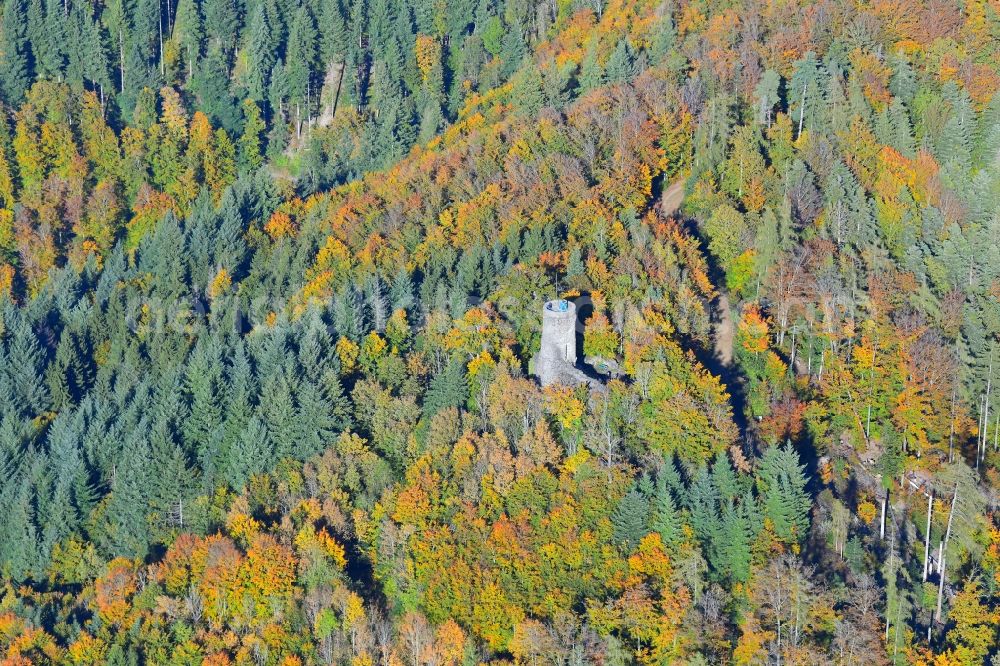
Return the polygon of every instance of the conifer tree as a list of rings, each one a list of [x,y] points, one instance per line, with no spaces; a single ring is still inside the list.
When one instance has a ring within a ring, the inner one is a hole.
[[[274,453],[279,458],[297,458],[298,435],[301,431],[297,419],[297,414],[293,398],[295,387],[283,371],[274,376],[262,373],[261,395],[269,397],[261,402],[259,412],[261,419],[274,446]]]
[[[3,528],[0,532],[0,561],[4,562],[12,578],[19,581],[23,580],[34,573],[39,561],[38,544],[38,531],[35,520],[31,485],[22,483],[17,485],[7,484],[9,488],[4,490],[1,505],[4,509],[0,522]]]
[[[668,12],[664,12],[659,19],[653,34],[653,38],[649,50],[650,60],[655,63],[662,61],[675,46],[677,38],[677,28],[672,13]]]
[[[263,167],[264,159],[262,146],[263,140],[263,134],[266,128],[266,124],[263,119],[259,107],[250,98],[243,102],[243,132],[239,141],[239,166],[241,172],[253,172]]]
[[[7,105],[18,106],[31,82],[31,73],[29,65],[29,45],[27,41],[27,22],[26,9],[24,0],[4,0],[0,22],[0,97]]]
[[[401,309],[406,310],[412,307],[414,303],[413,284],[410,275],[404,267],[400,267],[393,280],[390,289],[388,299],[390,307],[394,311]]]
[[[47,410],[50,404],[50,398],[43,379],[42,370],[45,358],[25,313],[16,313],[11,308],[4,319],[8,322],[7,339],[7,365],[5,370],[17,405],[24,415],[33,417]]]
[[[273,31],[267,20],[265,2],[259,1],[252,4],[244,43],[242,49],[242,56],[245,60],[245,72],[242,79],[250,101],[259,103],[267,98],[268,77],[275,63],[275,46],[273,40]],[[244,103],[244,115],[249,119],[246,103]]]
[[[614,529],[614,536],[616,541],[621,544],[624,550],[629,551],[636,545],[645,534],[649,518],[649,500],[636,488],[632,488],[619,502],[611,518]]]
[[[912,158],[916,155],[916,147],[909,116],[905,107],[900,99],[894,99],[887,110],[892,130],[890,143],[902,154],[907,157]]]
[[[343,431],[350,430],[353,424],[351,403],[344,390],[340,377],[339,362],[334,357],[324,370],[320,381],[323,394],[330,407],[330,412],[333,418],[334,426],[337,431]]]
[[[610,83],[621,83],[632,79],[636,75],[635,57],[634,50],[626,38],[622,38],[618,42],[607,62],[605,69],[606,80]]]
[[[757,488],[763,498],[763,507],[765,515],[772,521],[777,538],[790,543],[801,541],[808,531],[809,522],[810,498],[805,489],[807,482],[803,466],[799,464],[798,456],[789,443],[782,447],[772,447],[766,450],[757,468]]]
[[[236,45],[236,40],[241,24],[243,13],[237,0],[203,0],[201,7],[204,18],[205,33],[209,48],[217,48],[228,57]]]
[[[501,39],[501,44],[500,57],[502,64],[502,71],[504,76],[510,76],[522,63],[527,51],[527,46],[525,42],[523,27],[519,21],[512,24],[508,24],[506,31]]]
[[[533,117],[537,115],[545,101],[542,78],[538,69],[530,61],[526,61],[516,77],[512,94],[512,100],[519,112],[529,117]]]
[[[707,467],[703,466],[696,473],[689,488],[687,500],[692,527],[703,543],[710,543],[714,541],[720,528],[719,503],[719,494],[713,483]]]
[[[67,25],[65,6],[60,0],[45,0],[44,12],[45,16],[42,33],[39,40],[44,46],[44,55],[43,60],[36,59],[37,74],[57,79],[63,76],[66,63],[68,42]]]
[[[429,418],[439,411],[448,407],[458,407],[464,405],[468,397],[468,393],[464,368],[460,360],[453,356],[437,374],[432,379],[423,403],[423,411],[425,418]]]
[[[772,112],[774,107],[779,101],[779,95],[778,95],[781,78],[779,74],[773,70],[768,69],[764,72],[754,91],[754,95],[757,105],[757,122],[770,127],[772,119]]]
[[[178,44],[179,54],[185,68],[185,81],[190,82],[199,63],[201,57],[204,34],[201,12],[197,0],[178,0],[175,19],[173,25],[172,38]]]
[[[315,89],[312,77],[316,59],[317,39],[314,21],[304,5],[295,14],[290,26],[284,72],[290,106],[294,111],[298,131],[302,130],[300,125],[311,117],[313,103],[318,100],[318,93]]]
[[[824,92],[826,88],[825,75],[825,69],[814,53],[810,50],[800,59],[794,63],[794,71],[788,84],[789,114],[797,128],[796,137],[805,129],[810,129],[817,110],[823,107]]]
[[[95,539],[105,553],[110,556],[143,557],[147,551],[149,544],[149,535],[146,517],[149,510],[150,476],[151,469],[148,464],[151,451],[145,440],[148,430],[144,422],[140,428],[131,430],[123,443],[122,454],[113,467],[108,467],[110,494],[101,508],[101,520]]]
[[[327,399],[322,387],[311,380],[300,381],[296,396],[297,408],[296,455],[305,458],[319,453],[332,443],[338,430],[338,422],[334,412],[334,407]]]
[[[192,499],[195,493],[196,479],[184,450],[174,442],[169,429],[161,420],[153,428],[151,434],[152,442],[150,467],[157,472],[150,477],[149,496],[149,505],[152,515],[153,527],[161,539],[169,539],[171,535],[190,526],[192,510]],[[210,465],[202,465],[208,477],[213,478],[216,472],[214,462]]]
[[[744,499],[744,503],[738,506],[730,504],[723,510],[718,546],[715,550],[718,554],[718,558],[713,567],[718,572],[734,582],[743,583],[749,580],[751,560],[751,545],[753,537],[749,520],[743,509],[746,504]],[[755,505],[751,502],[750,507]]]
[[[679,546],[684,541],[683,522],[671,492],[663,475],[657,481],[655,493],[652,500],[650,514],[651,518],[650,527],[659,534],[665,545],[672,548]]]
[[[605,81],[605,73],[598,59],[596,43],[592,42],[588,47],[582,62],[579,78],[580,86],[583,91],[587,91],[595,89],[601,86]]]
[[[385,294],[382,281],[375,275],[367,281],[365,292],[368,309],[371,314],[375,331],[379,333],[383,332],[390,313],[388,300]]]
[[[711,471],[712,481],[719,495],[720,499],[723,503],[730,502],[736,497],[739,492],[738,480],[727,455],[725,451],[719,451],[716,455]]]
[[[438,132],[443,122],[443,116],[440,103],[437,99],[431,98],[425,101],[421,115],[419,128],[418,139],[419,143],[425,143],[431,140]]]
[[[333,325],[338,335],[346,337],[356,342],[360,340],[364,326],[364,314],[360,298],[353,287],[345,287],[334,299],[332,310]]]
[[[942,163],[954,162],[959,167],[965,169],[971,166],[971,151],[974,128],[975,115],[967,91],[957,89],[954,82],[950,82],[943,87],[942,94],[950,108],[947,120],[941,130],[935,146],[937,156]]]
[[[889,85],[890,92],[904,104],[909,105],[916,93],[917,87],[916,77],[913,70],[909,62],[905,56],[901,54],[894,54],[890,57],[889,61],[893,69]]]
[[[228,470],[226,474],[226,479],[234,489],[242,489],[253,475],[260,474],[270,469],[275,461],[275,448],[264,421],[255,414],[248,422],[246,427],[230,450]]]
[[[64,335],[60,340],[54,360],[46,369],[45,375],[46,383],[52,404],[56,411],[60,411],[70,405],[72,399],[71,390],[67,380],[73,351],[69,345],[69,335]]]
[[[319,42],[320,56],[323,62],[327,64],[334,62],[344,63],[350,40],[341,2],[339,1],[322,3],[320,12],[317,17],[320,37]]]
[[[209,338],[202,337],[192,354],[186,373],[186,388],[190,397],[191,413],[184,425],[185,440],[189,450],[202,452],[223,427],[223,413],[219,401],[222,377],[222,365],[217,344]]]

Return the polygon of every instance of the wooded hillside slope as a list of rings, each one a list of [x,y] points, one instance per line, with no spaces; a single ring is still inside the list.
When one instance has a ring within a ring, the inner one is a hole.
[[[1000,405],[1000,6],[993,0],[647,2],[180,0],[112,0],[107,3],[4,0],[0,24],[0,589],[0,656],[5,664],[436,664],[908,664],[944,666],[1000,663]],[[545,300],[582,297],[581,354],[618,369],[599,392],[582,385],[541,388],[531,375]]]

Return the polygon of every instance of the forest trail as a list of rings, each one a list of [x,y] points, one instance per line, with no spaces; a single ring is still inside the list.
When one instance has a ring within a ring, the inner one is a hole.
[[[718,320],[715,326],[715,355],[723,366],[731,366],[733,359],[734,325],[729,300],[726,292],[720,291],[716,304]]]
[[[661,211],[664,216],[669,216],[678,210],[683,200],[684,194],[684,180],[682,179],[672,184],[663,191],[661,198]]]
[[[714,353],[720,364],[724,367],[731,367],[733,359],[733,346],[735,331],[728,295],[720,288],[716,304],[717,318],[714,329]],[[662,192],[660,204],[663,216],[670,216],[680,208],[684,197],[684,180],[682,179],[673,183]]]

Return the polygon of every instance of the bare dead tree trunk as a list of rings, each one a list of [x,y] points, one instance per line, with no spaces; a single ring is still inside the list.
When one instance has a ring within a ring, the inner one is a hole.
[[[951,408],[951,417],[949,443],[949,463],[953,462],[955,423],[955,410],[957,387],[957,386],[953,386],[953,390]]]
[[[120,27],[119,34],[120,67],[120,92],[124,92],[125,78],[125,68],[124,45],[123,31]]]
[[[902,612],[902,604],[897,602],[897,616],[895,626],[893,657],[893,663],[896,663],[896,658],[898,654],[899,642],[899,636]]]
[[[878,341],[876,336],[873,347],[873,352],[870,373],[870,382],[867,409],[867,419],[865,432],[866,442],[870,437],[870,430],[872,406],[871,403],[874,391],[874,374],[877,351]]]
[[[804,115],[804,111],[806,99],[807,91],[807,82],[804,82],[803,87],[803,94],[800,109],[800,116],[798,126],[798,131],[797,138],[801,137]]]
[[[984,461],[987,447],[988,425],[990,407],[992,383],[993,365],[993,357],[994,351],[991,347],[991,355],[990,359],[983,417],[983,426],[981,436],[981,456]]]
[[[994,451],[997,451],[998,447],[1000,444],[1000,414],[998,414],[995,420],[994,435]]]
[[[933,505],[933,488],[929,495],[927,520],[925,538],[924,566],[923,569],[923,582],[927,582],[929,563],[929,541],[931,528]]]
[[[935,619],[939,624],[941,619],[943,592],[946,575],[946,551],[952,526],[955,506],[957,498],[958,484],[956,483],[949,513],[949,517],[944,541],[942,543],[939,567],[940,575]]]
[[[882,500],[880,526],[880,539],[884,541],[885,535],[885,531],[887,507],[889,496],[889,490],[885,489],[884,495]]]
[[[985,427],[984,415],[986,398],[985,393],[980,397],[979,414],[977,418],[977,449],[975,463],[975,468],[978,473],[980,462],[980,456],[982,445],[982,432]]]
[[[161,76],[165,74],[163,55],[163,28],[162,5],[158,0],[158,28],[159,44],[158,57]]]
[[[793,326],[792,332],[790,366],[793,373],[793,377],[795,377],[795,369],[796,349],[797,351],[796,342],[796,337],[797,329]]]

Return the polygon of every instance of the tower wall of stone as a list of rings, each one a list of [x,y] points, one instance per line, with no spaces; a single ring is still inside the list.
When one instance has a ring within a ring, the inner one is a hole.
[[[556,300],[547,302],[543,308],[542,338],[539,352],[534,361],[534,372],[543,386],[558,382],[566,383],[567,379],[575,378],[577,318],[575,305],[569,301]]]
[[[545,356],[572,364],[576,364],[576,332],[577,322],[575,305],[568,301],[556,301],[547,302],[543,310],[543,317],[541,355]],[[559,309],[561,304],[565,304],[566,310]]]

